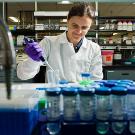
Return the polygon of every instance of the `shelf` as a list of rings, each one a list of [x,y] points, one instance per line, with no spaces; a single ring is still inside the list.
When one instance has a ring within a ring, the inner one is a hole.
[[[135,30],[131,31],[121,30],[89,30],[87,34],[87,36],[92,35],[96,35],[97,32],[99,36],[107,36],[105,37],[113,36],[113,33],[117,33],[121,34],[121,36],[126,34],[129,33],[133,33],[131,34],[135,33]]]
[[[98,16],[100,17],[96,17],[96,19],[106,19],[104,20],[109,19],[135,19],[135,16]]]
[[[123,30],[94,30],[97,32],[113,32],[111,33],[115,32],[120,33],[128,32],[129,33],[130,32],[132,32],[130,33],[135,32],[135,30],[131,31]]]
[[[34,14],[35,17],[44,17],[53,18],[57,17],[60,18],[67,17],[68,13],[68,11],[35,11]]]
[[[16,30],[11,30],[11,33],[14,35],[35,35],[35,30],[27,29],[18,29]]]
[[[66,30],[36,30],[34,31],[38,33],[39,31],[39,33],[42,32],[52,32],[61,33],[65,31]]]
[[[101,49],[116,49],[116,47],[119,47],[119,49],[135,49],[135,46],[131,45],[133,46],[126,46],[114,45],[110,46],[112,45],[103,45],[102,44]]]

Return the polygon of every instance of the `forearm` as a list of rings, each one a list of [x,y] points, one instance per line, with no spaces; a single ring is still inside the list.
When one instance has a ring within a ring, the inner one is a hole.
[[[41,65],[43,64],[40,62],[33,61],[32,59],[28,58],[28,59],[18,64],[17,69],[17,75],[19,79],[24,80],[30,79],[34,77],[39,71],[40,68],[40,64]]]

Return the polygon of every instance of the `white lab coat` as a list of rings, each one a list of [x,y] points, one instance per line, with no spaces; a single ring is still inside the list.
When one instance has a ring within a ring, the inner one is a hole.
[[[100,80],[103,78],[102,67],[102,60],[100,46],[92,41],[87,39],[84,37],[82,45],[77,53],[75,53],[74,48],[72,43],[68,42],[66,35],[66,32],[65,32],[60,35],[56,36],[50,36],[46,37],[39,43],[41,46],[43,50],[43,54],[46,59],[47,59],[49,64],[51,65],[53,69],[58,69],[60,74],[60,79],[65,80],[67,80],[71,82],[75,82],[81,80],[80,72],[90,72],[92,81],[93,80]],[[28,58],[28,59],[18,64],[17,69],[17,75],[20,79],[25,80],[32,78],[39,72],[40,67],[42,64],[42,62],[38,62],[34,61],[30,58]],[[48,66],[47,69],[48,71]]]

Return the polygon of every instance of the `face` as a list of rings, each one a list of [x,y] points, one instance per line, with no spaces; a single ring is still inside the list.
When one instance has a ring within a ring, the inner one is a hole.
[[[67,22],[68,31],[67,33],[67,37],[69,41],[70,42],[74,44],[75,46],[81,39],[81,38],[85,36],[90,28],[90,27],[92,23],[92,19],[87,16],[81,16],[83,17],[78,16],[74,16],[70,18]]]

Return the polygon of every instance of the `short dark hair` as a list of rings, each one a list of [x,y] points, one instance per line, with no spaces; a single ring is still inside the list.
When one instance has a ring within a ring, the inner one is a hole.
[[[71,17],[76,16],[82,16],[86,15],[90,17],[92,20],[95,15],[94,9],[90,3],[82,2],[79,3],[75,4],[69,11],[67,18],[69,20]]]

